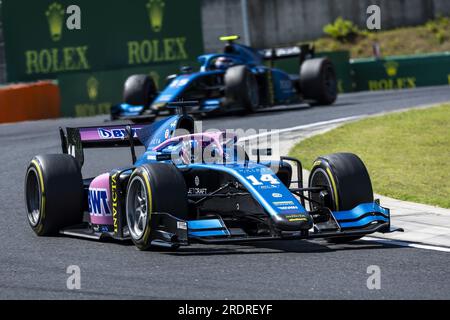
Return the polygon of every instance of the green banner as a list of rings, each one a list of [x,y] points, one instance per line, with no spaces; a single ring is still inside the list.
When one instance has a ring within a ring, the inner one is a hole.
[[[87,73],[69,74],[59,75],[58,80],[61,96],[61,115],[65,117],[74,117],[91,116],[101,114],[108,114],[112,105],[122,103],[123,87],[126,78],[133,74],[146,74],[152,77],[161,91],[164,88],[167,76],[179,72],[181,64],[170,63],[172,64],[159,65],[148,67],[139,67],[135,68]]]
[[[167,64],[171,62],[190,61],[195,60],[197,56],[203,53],[203,43],[201,27],[201,0],[134,0],[130,1],[122,0],[2,0],[3,33],[4,31],[8,81],[27,81],[46,78],[56,78],[58,74],[128,68],[147,65]],[[79,15],[70,9],[74,5],[79,7]],[[79,22],[80,29],[76,29],[74,21]]]
[[[340,93],[353,91],[353,87],[351,75],[351,70],[350,66],[349,61],[350,56],[348,51],[335,51],[331,52],[320,52],[316,53],[316,57],[328,57],[332,62],[335,67],[336,71],[336,75],[338,80],[338,88]],[[275,60],[275,67],[285,71],[292,74],[298,74],[299,70],[299,58],[288,58],[288,59]]]
[[[404,89],[425,86],[441,85],[450,84],[450,51],[443,53],[439,53],[419,55],[403,56],[394,56],[383,59],[359,59],[351,60],[350,64],[353,71],[356,91],[375,90]]]

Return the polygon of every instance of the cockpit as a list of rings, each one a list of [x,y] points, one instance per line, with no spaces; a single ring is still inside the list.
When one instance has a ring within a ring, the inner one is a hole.
[[[214,132],[210,133],[193,134],[176,137],[169,139],[153,149],[160,155],[164,155],[176,165],[185,165],[194,163],[215,164],[222,164],[248,161],[248,157],[243,147],[237,144],[238,136],[224,132]]]
[[[221,41],[225,41],[226,43],[224,47],[223,53],[211,54],[203,55],[199,57],[199,61],[202,65],[201,70],[205,71],[224,70],[236,65],[245,64],[250,66],[263,64],[263,58],[259,52],[250,47],[233,42],[239,39],[239,36],[225,36],[220,38]]]

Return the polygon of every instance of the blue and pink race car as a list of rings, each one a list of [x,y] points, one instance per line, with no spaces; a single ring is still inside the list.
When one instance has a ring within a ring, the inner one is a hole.
[[[270,155],[270,149],[257,149],[248,154],[236,136],[222,132],[194,133],[194,120],[184,111],[149,125],[104,126],[60,129],[63,154],[36,155],[31,161],[26,171],[25,196],[28,222],[38,236],[61,234],[99,240],[109,238],[120,240],[132,240],[139,249],[145,250],[157,247],[176,248],[194,243],[217,244],[224,243],[324,238],[334,242],[347,242],[375,232],[385,233],[400,230],[391,227],[389,209],[381,207],[378,201],[374,200],[371,183],[367,170],[360,158],[351,153],[338,153],[317,158],[313,165],[307,186],[304,186],[301,163],[297,159],[282,157],[275,161],[261,161],[261,155]],[[129,147],[133,164],[122,168],[105,168],[104,173],[94,177],[82,177],[81,171],[86,148]],[[138,144],[145,147],[144,153],[137,158],[135,148]]]
[[[153,120],[158,114],[168,111],[167,105],[179,101],[200,101],[199,106],[190,109],[191,113],[204,114],[218,114],[232,111],[241,110],[251,113],[261,108],[303,102],[321,105],[330,105],[337,99],[337,83],[334,65],[326,58],[314,58],[314,49],[308,45],[297,47],[257,50],[234,42],[239,36],[228,36],[220,39],[227,42],[223,53],[207,54],[197,57],[200,64],[200,70],[195,72],[189,67],[182,68],[180,74],[169,76],[164,89],[159,93],[154,81],[149,75],[132,75],[126,81],[124,87],[124,103],[116,105],[111,108],[111,119],[129,119],[136,122]],[[273,67],[273,60],[298,57],[300,66],[298,74],[289,74],[279,69]]]

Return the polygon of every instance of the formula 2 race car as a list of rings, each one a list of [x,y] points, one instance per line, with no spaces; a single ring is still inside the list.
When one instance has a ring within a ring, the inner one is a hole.
[[[337,83],[335,71],[332,62],[326,58],[314,58],[314,49],[308,45],[297,47],[257,50],[234,42],[239,36],[231,36],[220,38],[227,42],[223,53],[201,55],[198,59],[201,66],[199,72],[194,72],[188,67],[181,68],[181,74],[169,76],[166,82],[166,86],[159,94],[154,81],[149,75],[132,75],[125,82],[123,95],[124,103],[116,105],[111,108],[111,119],[129,119],[136,122],[153,120],[161,111],[167,111],[167,105],[176,101],[187,101],[194,100],[201,101],[197,109],[191,109],[191,113],[207,114],[212,112],[216,113],[239,110],[254,112],[260,108],[284,104],[298,103],[304,101],[314,104],[327,105],[333,104],[337,97]],[[292,75],[273,67],[273,60],[298,56],[300,65],[299,74]],[[264,63],[269,60],[269,67]]]
[[[26,171],[25,194],[28,222],[38,236],[61,234],[96,239],[111,238],[119,240],[131,239],[140,250],[156,247],[176,248],[193,243],[211,244],[291,239],[325,238],[333,242],[347,242],[375,232],[388,233],[399,229],[390,228],[390,209],[381,207],[378,201],[373,199],[371,181],[363,162],[355,154],[341,153],[320,157],[314,163],[307,187],[303,187],[302,166],[298,160],[286,157],[270,162],[261,161],[260,156],[270,154],[270,149],[256,149],[257,161],[252,160],[234,136],[230,137],[221,132],[207,133],[194,133],[193,119],[185,114],[178,114],[150,125],[107,126],[60,129],[63,154],[36,155],[31,161]],[[92,178],[82,178],[81,169],[84,162],[84,148],[130,147],[133,164],[128,167],[114,169]],[[135,147],[138,143],[145,145],[145,152],[136,160]]]

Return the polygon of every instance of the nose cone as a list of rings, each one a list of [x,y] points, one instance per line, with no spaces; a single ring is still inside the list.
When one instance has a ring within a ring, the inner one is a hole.
[[[281,215],[279,220],[275,221],[275,225],[279,230],[284,231],[299,231],[308,230],[312,228],[313,224],[313,219],[309,214],[305,212],[306,213],[300,213]]]

